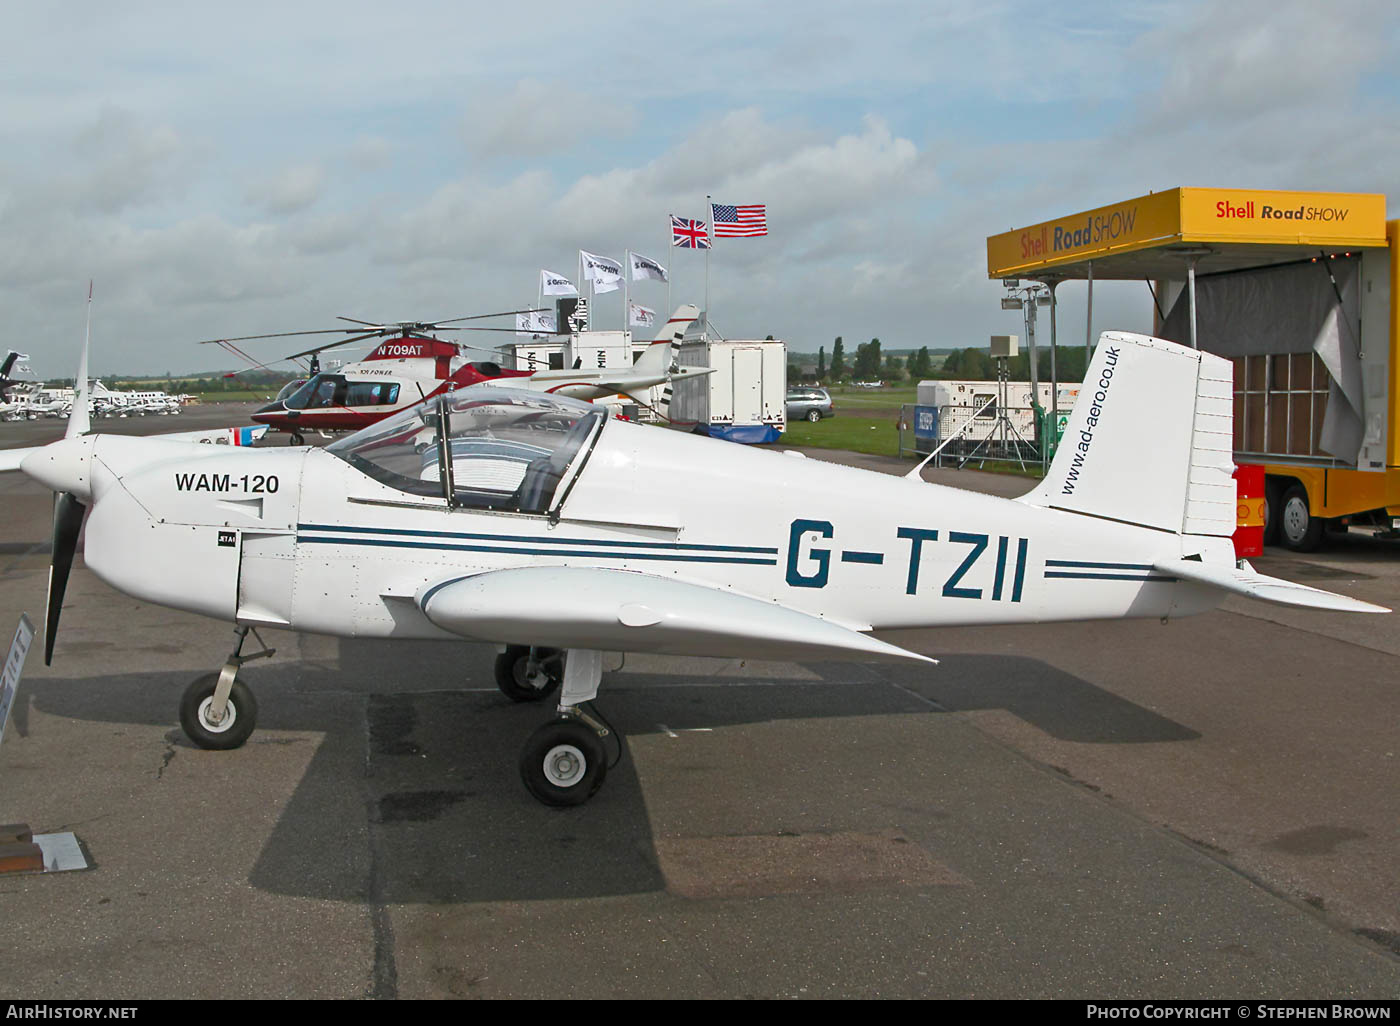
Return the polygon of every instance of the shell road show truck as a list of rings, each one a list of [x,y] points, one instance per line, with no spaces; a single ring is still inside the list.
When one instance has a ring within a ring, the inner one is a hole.
[[[1400,221],[1386,221],[1385,195],[1194,188],[1176,188],[988,237],[988,277],[1040,281],[1051,287],[1051,317],[1055,317],[1059,286],[1069,279],[1088,282],[1086,345],[1091,345],[1093,283],[1097,280],[1141,280],[1153,303],[1153,334],[1228,358],[1234,366],[1234,457],[1241,470],[1263,475],[1262,501],[1252,501],[1242,483],[1236,512],[1240,527],[1263,526],[1265,542],[1305,552],[1319,546],[1328,528],[1367,523],[1392,531],[1400,503]],[[1151,458],[1151,439],[1143,439],[1143,459]]]

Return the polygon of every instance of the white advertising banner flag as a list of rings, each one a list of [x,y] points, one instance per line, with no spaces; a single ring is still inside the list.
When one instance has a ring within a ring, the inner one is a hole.
[[[551,271],[542,269],[540,291],[543,296],[559,296],[572,297],[578,295],[578,291],[572,282],[567,277]]]
[[[0,738],[3,738],[4,729],[16,694],[24,662],[31,642],[35,634],[33,625],[27,616],[22,613],[11,645],[0,673]]]
[[[530,311],[516,315],[516,335],[549,334],[555,333],[556,327],[556,319],[554,313],[546,311]]]
[[[641,327],[653,327],[655,322],[655,311],[633,303],[629,303],[629,325]]]
[[[635,281],[647,279],[663,282],[669,281],[666,269],[656,261],[636,253],[630,253],[631,272],[631,280]]]
[[[592,282],[593,292],[600,293],[615,291],[620,288],[623,274],[622,264],[615,260],[584,251],[580,251],[584,272],[584,278]]]

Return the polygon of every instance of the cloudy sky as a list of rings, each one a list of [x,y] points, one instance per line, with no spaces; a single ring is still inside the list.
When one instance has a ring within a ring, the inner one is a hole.
[[[8,2],[0,110],[0,285],[10,345],[28,353],[39,376],[71,375],[81,341],[86,281],[94,278],[94,367],[100,372],[183,373],[228,365],[196,339],[333,326],[336,314],[371,320],[448,317],[533,303],[540,267],[574,275],[579,248],[620,258],[627,247],[671,265],[674,301],[701,301],[703,257],[668,247],[667,214],[704,217],[704,201],[768,204],[768,238],[719,241],[710,264],[713,323],[729,337],[780,336],[798,351],[880,337],[886,348],[984,344],[987,334],[1020,331],[1019,315],[999,310],[1000,286],[985,279],[986,235],[1176,185],[1400,192],[1400,8],[1392,2],[1074,3],[798,2],[433,4],[336,1],[229,5]],[[1150,304],[1143,285],[1096,288],[1094,329],[1149,327]],[[1083,285],[1062,288],[1061,338],[1083,340]],[[595,327],[620,326],[621,300],[601,297]],[[642,282],[635,299],[662,307],[665,287]]]

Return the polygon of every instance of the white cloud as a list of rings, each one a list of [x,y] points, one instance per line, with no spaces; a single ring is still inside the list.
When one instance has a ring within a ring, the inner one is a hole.
[[[328,5],[246,4],[237,17],[135,4],[95,9],[77,20],[48,5],[15,5],[11,34],[23,40],[0,73],[14,99],[0,108],[1,299],[17,334],[33,338],[37,371],[70,373],[88,275],[97,277],[96,324],[129,369],[197,369],[208,356],[187,346],[194,338],[319,327],[339,313],[372,318],[455,315],[533,301],[537,268],[571,269],[579,246],[617,256],[629,246],[672,264],[675,301],[701,298],[703,256],[666,249],[666,215],[704,216],[704,199],[769,205],[770,237],[722,241],[710,257],[714,319],[730,333],[786,336],[797,349],[880,336],[887,347],[966,344],[1015,327],[984,273],[987,234],[1177,184],[1384,191],[1398,161],[1396,15],[1388,5],[1086,3],[1047,17],[1031,4],[832,3],[710,6],[700,28],[692,11],[620,0],[605,19],[575,4],[478,9],[346,1]],[[1149,306],[1142,286],[1096,290],[1097,326],[1145,327]],[[1077,302],[1066,301],[1063,336],[1083,338]],[[643,282],[638,299],[659,306],[665,292]],[[601,297],[604,318],[620,319],[620,297]]]
[[[607,89],[596,95],[588,87],[586,78],[572,83],[539,81],[527,77],[506,90],[484,89],[471,94],[462,129],[463,140],[472,158],[488,162],[519,158],[538,159],[569,148],[588,138],[617,139],[631,134],[638,121],[637,111],[626,99]]]
[[[247,198],[265,214],[274,216],[294,214],[311,206],[322,196],[326,183],[326,174],[323,168],[314,164],[301,164],[286,168],[277,174],[263,178],[250,185],[247,191]]]

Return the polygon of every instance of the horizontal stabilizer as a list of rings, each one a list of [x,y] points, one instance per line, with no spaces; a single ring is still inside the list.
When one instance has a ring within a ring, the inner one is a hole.
[[[447,580],[422,589],[415,600],[432,623],[453,633],[484,640],[562,648],[744,658],[867,658],[934,663],[932,659],[872,638],[851,628],[766,601],[706,586],[634,572],[596,568],[535,566],[500,570]]]
[[[715,373],[716,368],[698,368],[687,367],[679,368],[657,375],[646,375],[633,373],[610,380],[599,380],[597,387],[612,389],[617,392],[635,396],[657,385],[687,377],[697,377]]]
[[[1253,598],[1284,605],[1351,612],[1388,613],[1388,608],[1308,586],[1259,574],[1244,560],[1241,567],[1209,565],[1197,560],[1159,560],[1153,564],[1156,570],[1173,576],[1206,584]]]

